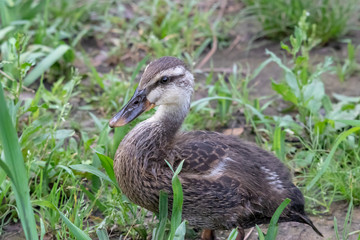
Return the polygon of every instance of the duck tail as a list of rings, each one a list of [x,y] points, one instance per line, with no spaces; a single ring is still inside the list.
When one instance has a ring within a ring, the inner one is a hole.
[[[298,218],[299,222],[300,222],[304,223],[312,227],[312,228],[319,236],[324,237],[322,233],[321,233],[313,223],[306,215],[301,215],[303,214],[296,213],[297,216],[298,214],[299,220]]]

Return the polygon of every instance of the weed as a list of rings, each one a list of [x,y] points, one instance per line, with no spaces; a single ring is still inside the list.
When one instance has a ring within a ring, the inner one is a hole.
[[[256,224],[256,227],[259,235],[259,239],[262,240],[275,240],[277,235],[278,229],[278,221],[283,211],[290,202],[292,200],[288,199],[285,199],[279,206],[276,210],[271,219],[270,222],[266,235],[265,237],[261,230]]]
[[[263,31],[260,36],[267,36],[274,39],[281,40],[291,35],[304,11],[306,11],[308,16],[310,25],[317,25],[314,34],[323,43],[325,43],[332,39],[336,39],[344,35],[356,25],[356,17],[359,12],[358,0],[349,0],[345,1],[337,0],[328,0],[324,1],[318,0],[315,1],[311,0],[296,1],[280,0],[246,0],[247,7],[246,11],[251,14],[255,15],[262,27]]]
[[[177,175],[180,173],[184,161],[182,161],[177,168],[176,171],[173,170],[171,165],[167,162],[174,174],[172,180],[172,184],[173,196],[172,200],[173,204],[171,213],[170,230],[169,234],[165,237],[166,224],[168,220],[168,194],[163,191],[160,192],[159,199],[159,222],[157,226],[154,230],[152,239],[156,240],[169,239],[169,240],[176,239],[180,239],[178,240],[184,239],[186,230],[185,220],[182,222],[182,213],[183,195],[181,183]]]
[[[351,76],[357,71],[359,71],[360,67],[360,66],[357,62],[356,57],[356,55],[359,50],[359,45],[356,49],[354,45],[353,45],[351,41],[348,41],[347,46],[347,57],[344,62],[343,64],[338,61],[336,71],[339,78],[341,82],[344,82],[347,78]]]
[[[5,159],[0,161],[2,170],[11,179],[11,187],[15,195],[17,206],[19,216],[27,239],[36,239],[37,237],[36,224],[33,211],[30,200],[28,181],[28,177],[19,144],[14,126],[9,114],[3,91],[2,85],[0,82],[0,103],[1,107],[0,118],[1,133],[0,137],[5,157]],[[6,180],[3,177],[2,181]]]

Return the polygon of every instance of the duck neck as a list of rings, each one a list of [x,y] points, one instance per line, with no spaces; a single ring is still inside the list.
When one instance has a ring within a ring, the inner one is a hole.
[[[176,133],[180,128],[189,110],[190,105],[191,104],[187,103],[183,105],[160,105],[156,112],[148,121],[154,123],[158,123],[164,131],[168,138],[173,138]]]

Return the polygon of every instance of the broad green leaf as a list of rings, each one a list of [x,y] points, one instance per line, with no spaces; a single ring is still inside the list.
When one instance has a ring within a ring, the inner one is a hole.
[[[7,26],[11,23],[12,19],[12,16],[10,14],[11,12],[7,5],[7,1],[3,0],[1,0],[0,3],[0,10],[1,28],[3,28]]]
[[[60,168],[64,170],[71,176],[75,178],[75,176],[73,172],[69,167],[59,164],[55,166],[56,170],[58,168]]]
[[[350,126],[360,127],[360,120],[335,120],[336,122],[340,122]]]
[[[55,139],[60,140],[62,140],[69,137],[73,136],[75,133],[75,131],[74,130],[64,129],[60,129],[55,132]]]
[[[4,173],[5,171],[5,173],[10,179],[14,179],[14,175],[13,177],[12,172],[10,169],[6,164],[6,162],[4,162],[4,161],[0,159],[0,168],[1,168]],[[5,176],[4,177],[5,179]]]
[[[108,182],[116,187],[118,185],[115,185],[113,181],[106,175],[98,169],[90,165],[84,164],[77,164],[75,165],[70,165],[69,167],[77,171],[83,172],[87,172],[93,174],[102,179]]]
[[[45,200],[34,200],[30,202],[33,204],[31,205],[38,206],[48,208],[55,210],[57,210],[58,212],[58,210],[54,205],[54,204],[49,201]]]
[[[309,110],[314,113],[318,112],[322,104],[322,99],[325,95],[325,91],[324,84],[320,81],[315,81],[311,83],[304,86],[303,91],[303,93],[304,101],[308,103],[306,105]]]
[[[294,73],[292,72],[286,72],[285,75],[285,80],[288,86],[289,86],[292,93],[294,95],[298,98],[300,97],[300,91],[299,87],[298,82]]]
[[[282,42],[279,44],[281,44],[281,48],[285,50],[289,53],[291,53],[291,51],[288,45],[287,45]]]
[[[24,80],[24,84],[25,86],[29,86],[31,84],[37,79],[47,70],[57,61],[71,48],[67,45],[61,45],[54,50],[50,53],[50,54],[37,64],[37,66],[26,76]]]
[[[0,42],[4,37],[5,39],[6,34],[10,32],[15,29],[15,26],[7,26],[7,27],[0,29]],[[1,3],[0,5],[1,7]]]
[[[297,98],[293,92],[287,85],[288,84],[283,83],[279,83],[279,84],[273,81],[272,84],[272,89],[279,93],[281,95],[282,95],[284,100],[289,101],[295,104],[296,106],[298,103],[298,102]]]
[[[31,204],[30,199],[28,180],[28,177],[22,153],[20,149],[17,133],[10,117],[5,99],[1,82],[0,83],[0,141],[4,150],[5,161],[0,160],[2,167],[8,173],[11,181],[12,190],[14,193],[16,201],[17,209],[25,235],[27,239],[38,239],[38,236],[34,214]]]
[[[4,182],[7,177],[8,174],[7,174],[5,170],[2,169],[7,168],[7,166],[4,161],[0,159],[0,186],[1,186],[3,182]],[[11,173],[8,169],[7,171],[11,174]],[[1,195],[1,192],[0,194]],[[0,198],[1,200],[1,197]]]
[[[98,152],[96,152],[96,153],[100,160],[102,165],[104,168],[109,177],[114,183],[115,184],[117,184],[117,181],[114,173],[113,164],[113,160],[110,158]]]

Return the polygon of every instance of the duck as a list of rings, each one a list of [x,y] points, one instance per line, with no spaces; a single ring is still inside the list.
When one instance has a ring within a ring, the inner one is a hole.
[[[256,225],[269,223],[272,216],[279,205],[288,197],[291,201],[280,216],[279,222],[297,222],[309,225],[318,235],[323,236],[304,211],[304,198],[300,190],[292,183],[290,171],[280,160],[271,153],[252,143],[242,140],[237,137],[209,131],[182,131],[181,126],[190,109],[191,100],[194,90],[194,77],[189,68],[182,60],[171,56],[165,56],[151,62],[146,66],[134,94],[121,110],[110,119],[109,126],[113,128],[123,126],[134,120],[141,114],[157,106],[155,113],[148,119],[140,122],[122,139],[114,156],[114,170],[118,184],[124,194],[134,203],[154,213],[159,213],[159,192],[162,190],[168,193],[170,207],[172,203],[172,181],[173,173],[168,164],[172,165],[174,169],[183,161],[182,169],[179,175],[183,190],[183,219],[187,220],[188,224],[197,229],[202,229],[201,240],[211,240],[216,238],[215,230],[223,230],[238,229],[237,240],[244,239],[245,234],[244,230]]]

